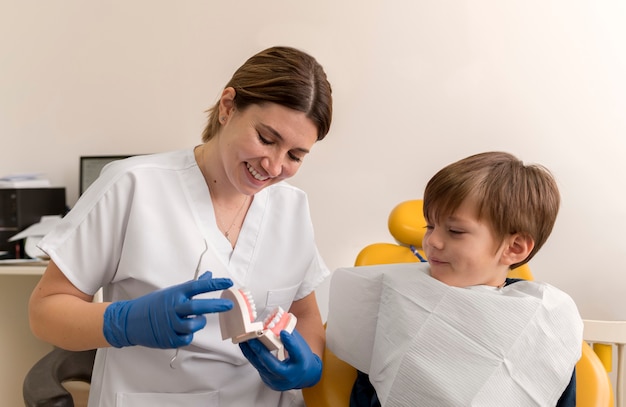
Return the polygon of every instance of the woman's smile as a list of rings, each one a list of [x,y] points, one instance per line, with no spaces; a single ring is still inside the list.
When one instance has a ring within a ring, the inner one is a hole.
[[[246,163],[246,167],[247,167],[249,173],[257,180],[261,181],[265,181],[269,179],[271,177],[263,176],[256,171],[251,165],[250,163]]]

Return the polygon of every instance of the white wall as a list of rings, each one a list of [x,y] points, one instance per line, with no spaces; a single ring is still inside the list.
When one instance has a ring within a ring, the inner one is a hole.
[[[351,265],[359,249],[368,243],[391,240],[386,229],[386,214],[401,200],[421,197],[424,185],[436,170],[452,161],[484,150],[507,150],[530,162],[541,162],[553,170],[562,188],[563,208],[550,241],[531,263],[535,276],[559,286],[575,297],[584,318],[626,319],[625,275],[621,261],[625,251],[626,209],[623,177],[626,173],[626,76],[626,4],[619,0],[540,0],[431,1],[417,0],[304,2],[271,0],[260,2],[162,1],[0,0],[0,174],[28,171],[44,171],[56,185],[66,186],[71,205],[77,198],[79,156],[90,154],[135,154],[181,148],[197,144],[205,119],[204,110],[211,105],[234,69],[257,50],[276,44],[292,45],[311,52],[325,66],[334,87],[335,117],[329,138],[318,144],[293,182],[309,192],[320,249],[331,269]],[[326,310],[326,286],[320,290],[321,309]]]

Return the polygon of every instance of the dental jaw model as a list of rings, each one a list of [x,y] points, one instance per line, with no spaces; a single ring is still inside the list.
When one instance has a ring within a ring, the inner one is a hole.
[[[244,289],[231,288],[223,291],[221,298],[230,299],[234,305],[232,309],[226,312],[219,313],[219,321],[223,340],[231,338],[233,343],[237,344],[243,342],[256,338],[260,340],[270,351],[277,351],[277,357],[280,361],[285,359],[285,352],[284,347],[280,338],[280,331],[285,330],[291,333],[296,326],[297,318],[292,314],[284,311],[281,307],[277,307],[262,321],[256,321],[257,317],[256,308],[250,292]]]

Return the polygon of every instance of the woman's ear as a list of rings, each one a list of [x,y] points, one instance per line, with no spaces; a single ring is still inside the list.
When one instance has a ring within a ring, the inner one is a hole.
[[[534,247],[534,240],[530,236],[518,233],[516,233],[509,236],[505,239],[505,247],[502,256],[502,262],[508,266],[518,263],[526,259],[532,251]]]
[[[226,119],[234,112],[235,106],[234,99],[236,95],[236,90],[232,87],[228,87],[224,89],[220,98],[219,107],[219,112],[220,122],[223,122],[222,118]]]

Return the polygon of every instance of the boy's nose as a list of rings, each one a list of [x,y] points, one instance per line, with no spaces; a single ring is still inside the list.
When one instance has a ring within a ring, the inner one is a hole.
[[[440,233],[437,228],[434,228],[426,233],[423,244],[426,246],[430,246],[434,248],[441,249],[443,245],[443,241],[441,237]]]

